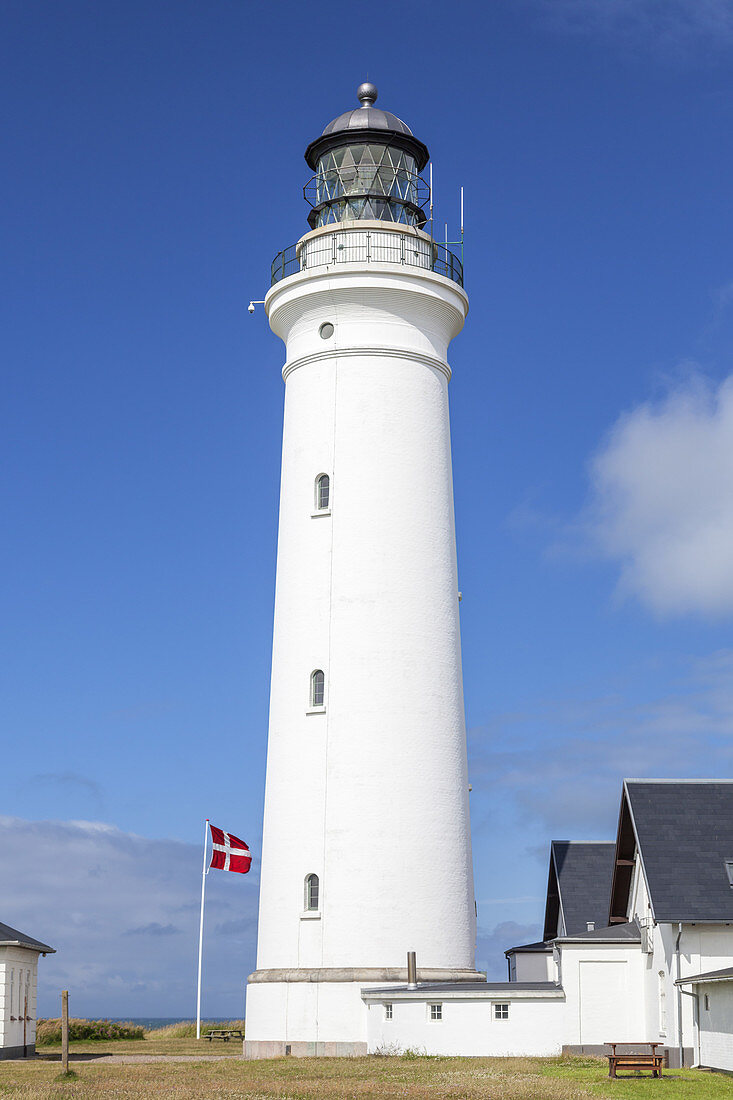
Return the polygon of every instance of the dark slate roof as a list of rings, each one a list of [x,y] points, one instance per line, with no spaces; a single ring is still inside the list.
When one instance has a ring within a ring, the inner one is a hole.
[[[626,780],[624,785],[633,823],[636,842],[640,850],[655,919],[662,922],[733,921],[733,892],[725,868],[725,860],[733,860],[733,781],[649,780]]]
[[[533,943],[511,947],[504,952],[505,956],[512,954],[523,953],[552,953],[552,944],[544,941],[538,941]]]
[[[634,922],[617,924],[558,938],[557,942],[609,942],[613,943],[622,942],[637,943],[642,941],[639,926]]]
[[[548,893],[545,916],[544,938],[548,941],[557,935],[557,901],[553,899],[553,881],[555,881],[565,921],[565,935],[571,935],[587,931],[587,922],[594,922],[598,928],[608,925],[609,904],[614,860],[615,846],[613,842],[587,842],[553,841],[551,845]]]
[[[16,945],[37,950],[44,953],[55,953],[55,949],[1,922],[0,923],[0,945],[4,946],[11,945]]]
[[[722,969],[682,978],[676,980],[675,985],[683,985],[689,983],[700,983],[708,981],[733,980],[733,967]]]

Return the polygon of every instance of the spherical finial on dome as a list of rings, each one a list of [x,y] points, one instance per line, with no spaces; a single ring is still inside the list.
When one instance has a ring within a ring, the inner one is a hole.
[[[363,82],[357,90],[357,96],[363,107],[371,107],[377,99],[378,95],[378,91],[375,85],[370,82]]]

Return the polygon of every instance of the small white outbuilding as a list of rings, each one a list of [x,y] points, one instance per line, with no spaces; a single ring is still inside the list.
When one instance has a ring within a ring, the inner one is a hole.
[[[733,1074],[733,966],[680,979],[675,984],[685,992],[691,992],[695,1000],[695,1017],[697,1046],[696,1055],[696,1065]]]
[[[35,1052],[37,990],[37,969],[39,955],[55,953],[55,949],[7,925],[0,922],[0,1059],[27,1057]]]

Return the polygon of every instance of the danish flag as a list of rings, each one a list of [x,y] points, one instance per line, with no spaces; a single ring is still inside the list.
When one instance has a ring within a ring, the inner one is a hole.
[[[246,843],[237,837],[222,830],[210,824],[212,843],[212,853],[210,868],[221,869],[244,874],[250,870],[251,862],[251,853]]]

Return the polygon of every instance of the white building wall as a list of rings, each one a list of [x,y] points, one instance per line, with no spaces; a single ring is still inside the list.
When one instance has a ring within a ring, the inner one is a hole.
[[[644,955],[643,978],[644,1025],[646,1040],[663,1042],[670,1050],[672,1064],[677,1064],[680,1039],[680,1027],[686,1062],[693,1061],[696,1029],[694,1003],[691,997],[679,993],[674,983],[677,978],[706,972],[730,966],[733,961],[733,927],[725,924],[703,924],[683,923],[679,944],[679,973],[677,955],[678,923],[654,923],[653,915],[640,857],[637,851],[628,912],[629,920],[636,919],[646,932],[651,950]]]
[[[1,946],[0,951],[0,1058],[3,1050],[22,1054],[25,1027],[25,1045],[31,1047],[35,1044],[36,1021],[38,952],[19,947]],[[21,1019],[26,1014],[30,1020]]]
[[[563,1043],[568,1046],[597,1047],[610,1042],[637,1042],[645,1039],[645,1026],[643,992],[643,959],[638,945],[562,944],[561,979],[567,1002],[566,1028]]]
[[[520,952],[510,957],[510,980],[514,982],[533,982],[556,981],[556,968],[553,957],[553,952],[549,952]]]
[[[699,998],[699,1064],[706,1067],[733,1073],[733,981],[701,984],[693,987]]]
[[[564,1042],[566,1006],[562,999],[515,1000],[497,994],[493,1000],[483,995],[475,999],[443,1000],[436,994],[432,1000],[396,1001],[392,1004],[392,1020],[386,1019],[384,1003],[369,1004],[368,1017],[368,1052],[412,1050],[431,1055],[460,1056],[552,1056],[560,1053]],[[494,1002],[509,1003],[509,1018],[500,1020],[495,1018]],[[442,1021],[431,1021],[430,1015],[430,1003],[442,1003]]]

